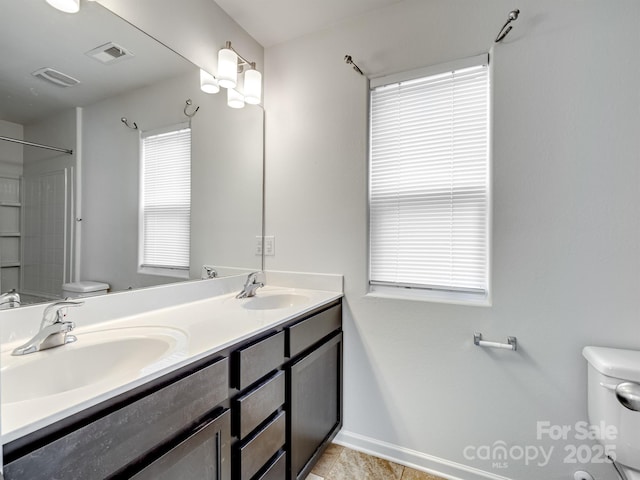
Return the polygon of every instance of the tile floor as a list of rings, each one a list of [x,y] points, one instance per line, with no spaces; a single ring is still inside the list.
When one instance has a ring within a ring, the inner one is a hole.
[[[331,444],[320,459],[306,480],[444,480],[441,478],[385,460],[352,450],[335,444]]]

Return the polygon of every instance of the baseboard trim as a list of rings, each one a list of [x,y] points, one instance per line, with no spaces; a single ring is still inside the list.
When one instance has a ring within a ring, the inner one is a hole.
[[[415,469],[451,480],[511,480],[510,478],[498,475],[416,451],[347,431],[341,430],[334,439],[334,443]]]

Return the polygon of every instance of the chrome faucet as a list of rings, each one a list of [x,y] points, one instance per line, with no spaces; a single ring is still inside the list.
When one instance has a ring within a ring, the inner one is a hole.
[[[64,321],[65,314],[61,311],[67,307],[77,307],[83,305],[84,301],[74,301],[66,300],[57,302],[50,305],[45,309],[39,331],[35,336],[23,345],[15,349],[11,354],[17,356],[24,355],[74,342],[78,339],[74,336],[69,334],[75,327],[75,323],[68,321]]]
[[[265,283],[257,281],[257,277],[260,272],[251,272],[248,276],[244,286],[240,293],[236,295],[236,298],[241,299],[255,296],[257,289],[263,287]]]
[[[8,292],[0,294],[0,309],[6,309],[10,308],[19,307],[21,303],[20,295],[15,291],[17,290],[13,289]]]

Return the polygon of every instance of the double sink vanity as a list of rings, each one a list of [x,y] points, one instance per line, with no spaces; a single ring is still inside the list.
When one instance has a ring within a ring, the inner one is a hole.
[[[12,357],[11,352],[33,334],[35,306],[22,309],[1,322],[15,322],[13,338],[2,337],[2,432],[5,479],[92,479],[115,478],[201,480],[304,479],[342,424],[342,281],[340,276],[289,276],[273,274],[274,284],[267,273],[267,285],[250,298],[235,298],[245,277],[206,280],[85,299],[85,305],[68,309],[66,319],[74,321],[76,342],[26,355]]]

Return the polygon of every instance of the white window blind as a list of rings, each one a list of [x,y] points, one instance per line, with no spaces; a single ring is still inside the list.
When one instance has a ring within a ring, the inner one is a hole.
[[[140,262],[142,267],[153,267],[167,269],[189,270],[190,226],[191,129],[175,127],[171,130],[146,132],[142,134],[142,147],[141,235]]]
[[[379,85],[371,90],[370,134],[370,284],[454,291],[487,293],[489,193],[488,189],[489,139],[489,75],[487,61],[483,63],[400,82]]]

